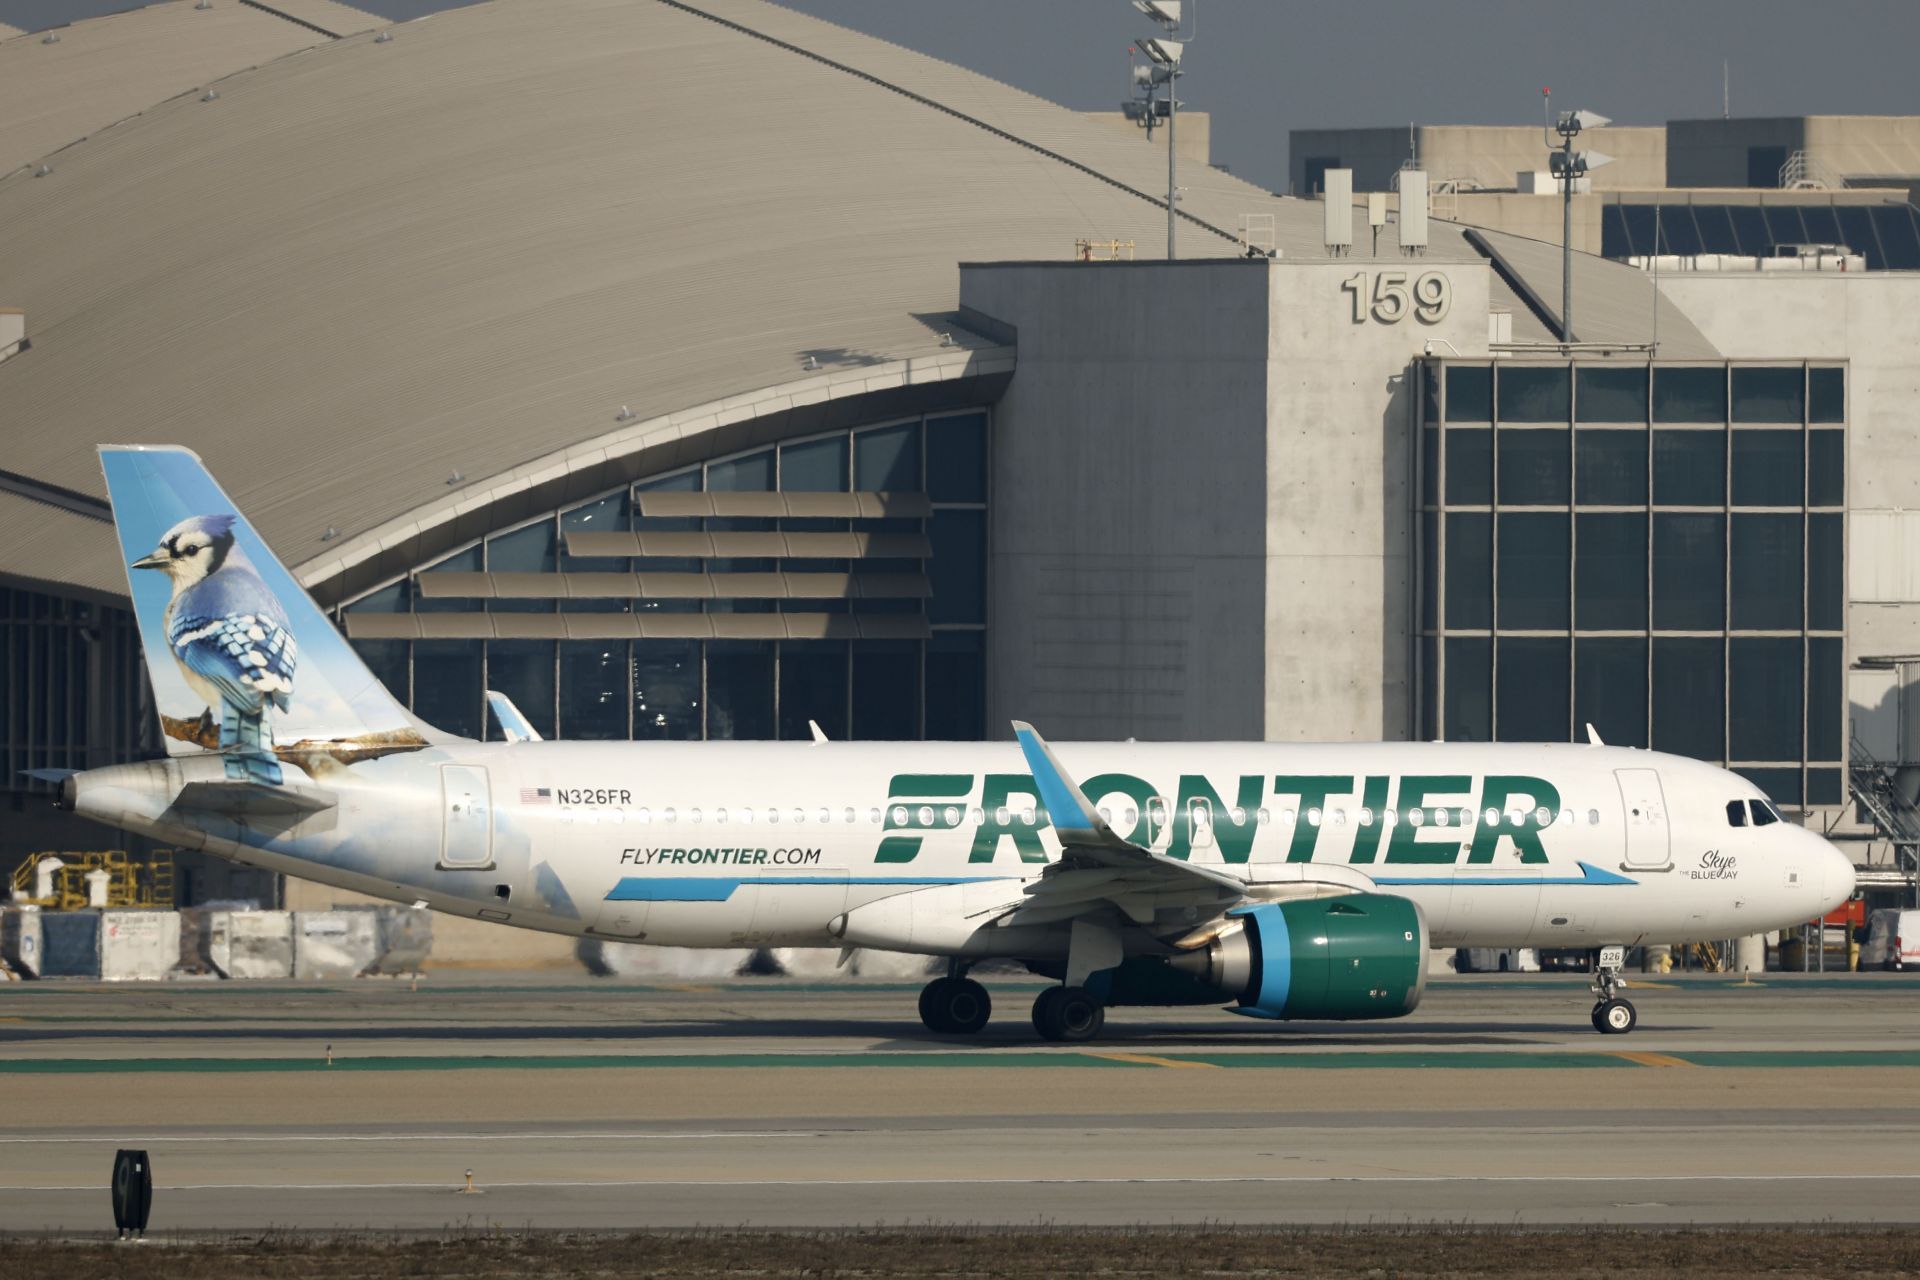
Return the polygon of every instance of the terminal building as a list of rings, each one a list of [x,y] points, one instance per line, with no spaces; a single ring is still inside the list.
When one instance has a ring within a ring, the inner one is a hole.
[[[15,336],[0,335],[0,629],[5,649],[1,864],[109,838],[65,824],[21,769],[87,767],[158,751],[94,446],[102,441],[190,445],[394,692],[440,729],[490,737],[484,691],[506,691],[544,735],[602,739],[857,738],[1000,738],[1015,715],[1069,739],[1580,740],[1587,734],[1730,764],[1821,827],[1858,831],[1859,860],[1899,887],[1903,766],[1920,766],[1903,674],[1920,656],[1919,262],[1884,251],[1867,271],[1651,270],[1591,242],[1573,254],[1570,335],[1556,212],[1551,239],[1452,207],[1340,236],[1341,211],[1184,161],[1175,261],[1167,261],[1166,154],[1129,127],[1065,109],[954,66],[757,0],[494,0],[394,26],[319,0],[270,7],[173,2],[0,41],[0,95],[51,96],[83,54],[100,99],[47,137],[0,136],[0,302]],[[189,864],[185,899],[282,894],[235,868]],[[1913,218],[1903,192],[1875,188],[1873,226]]]

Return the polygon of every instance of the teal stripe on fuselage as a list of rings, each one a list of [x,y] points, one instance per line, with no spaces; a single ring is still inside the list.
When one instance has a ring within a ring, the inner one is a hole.
[[[1636,885],[1639,881],[1578,861],[1582,875],[1557,877],[1461,874],[1398,877],[1377,875],[1370,876],[1377,886],[1475,886]]]
[[[691,902],[725,902],[743,885],[780,886],[892,886],[921,887],[983,882],[1007,877],[935,877],[889,876],[855,877],[825,876],[794,876],[790,877],[624,877],[607,895],[607,901]]]

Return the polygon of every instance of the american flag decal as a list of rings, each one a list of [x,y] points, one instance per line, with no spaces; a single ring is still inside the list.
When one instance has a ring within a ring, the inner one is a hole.
[[[543,787],[539,788],[522,787],[520,791],[520,802],[527,805],[538,804],[548,804],[552,802],[552,794],[551,789]]]

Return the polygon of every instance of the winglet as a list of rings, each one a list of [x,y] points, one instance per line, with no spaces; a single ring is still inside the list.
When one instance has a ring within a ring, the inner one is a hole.
[[[1046,742],[1030,724],[1016,720],[1011,723],[1035,782],[1042,805],[1064,844],[1078,841],[1117,839],[1076,783],[1066,774]]]
[[[1603,746],[1605,745],[1594,726],[1590,721],[1585,724],[1585,730],[1588,741],[1591,745],[1598,746]]]
[[[808,719],[808,725],[813,743],[822,745],[830,740],[814,719]]]
[[[542,737],[505,694],[487,689],[486,698],[505,739],[510,742],[543,741]]]

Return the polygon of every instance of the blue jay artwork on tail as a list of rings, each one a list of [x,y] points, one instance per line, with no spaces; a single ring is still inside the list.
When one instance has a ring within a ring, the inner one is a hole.
[[[270,707],[286,713],[291,703],[297,646],[284,609],[235,540],[233,515],[190,516],[166,531],[153,551],[132,563],[132,568],[164,571],[173,591],[162,622],[167,641],[189,687],[219,716],[219,744],[229,779],[278,785],[283,780],[266,714]]]

